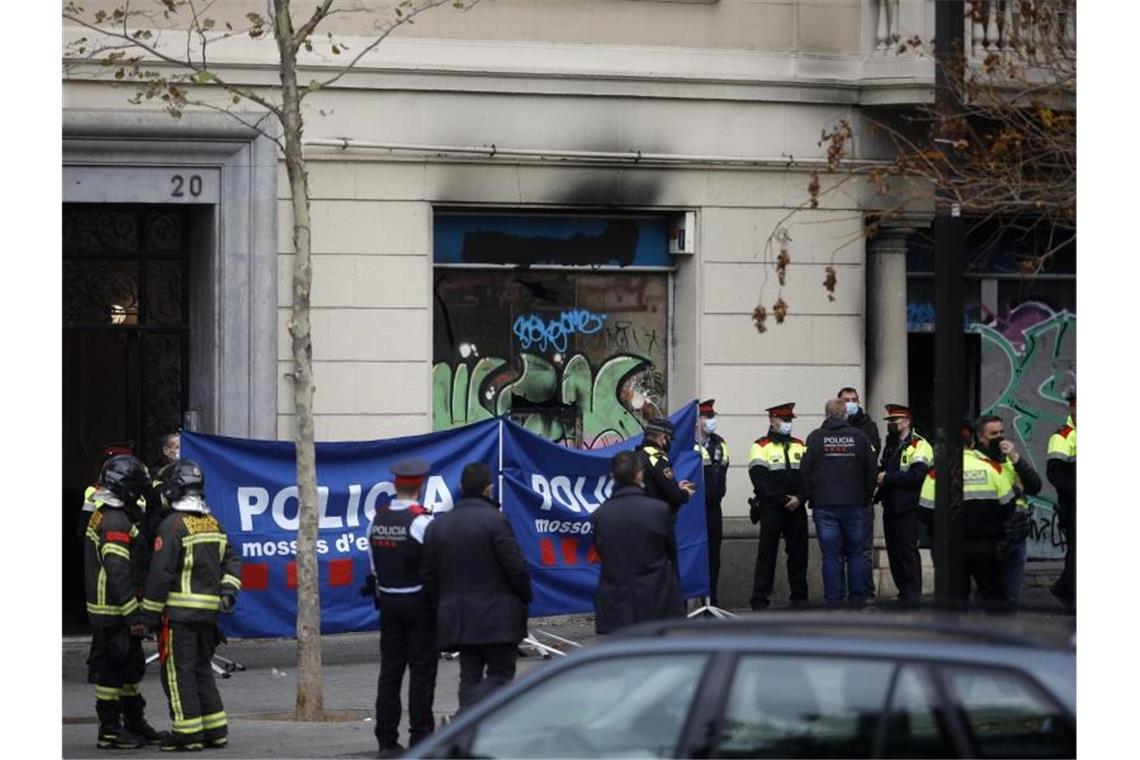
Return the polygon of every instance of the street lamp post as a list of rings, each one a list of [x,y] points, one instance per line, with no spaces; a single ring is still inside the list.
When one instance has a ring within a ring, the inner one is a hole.
[[[963,278],[965,235],[961,211],[948,189],[938,186],[933,229],[935,242],[935,380],[935,449],[936,489],[934,557],[935,561],[935,602],[938,607],[952,607],[965,600],[969,588],[963,588],[962,455],[961,425],[966,415],[963,390],[964,375]],[[936,5],[936,107],[941,120],[938,130],[942,132],[954,97],[950,76],[962,76],[961,60],[965,19],[963,0],[937,0]],[[952,158],[952,149],[941,141],[944,153]]]

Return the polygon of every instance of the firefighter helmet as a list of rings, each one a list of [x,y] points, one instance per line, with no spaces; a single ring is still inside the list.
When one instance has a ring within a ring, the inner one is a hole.
[[[149,475],[146,467],[140,460],[130,454],[111,456],[104,464],[100,475],[99,482],[102,487],[112,492],[126,504],[133,504],[144,494],[149,483]]]
[[[163,468],[159,488],[160,493],[165,503],[171,504],[185,497],[188,493],[195,492],[199,494],[204,493],[204,476],[201,468],[194,460],[184,459],[178,459]]]

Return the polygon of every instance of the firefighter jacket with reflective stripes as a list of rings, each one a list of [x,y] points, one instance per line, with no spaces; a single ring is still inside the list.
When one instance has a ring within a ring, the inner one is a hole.
[[[783,508],[788,495],[799,496],[801,489],[800,465],[805,451],[805,444],[801,439],[772,432],[767,436],[756,440],[751,447],[749,457],[749,476],[761,508]]]
[[[635,449],[642,463],[644,489],[647,496],[664,501],[668,504],[673,514],[677,513],[682,505],[688,501],[690,495],[680,488],[667,454],[652,444],[643,443]]]
[[[885,446],[880,470],[886,473],[878,494],[885,511],[904,513],[917,506],[924,479],[928,470],[933,466],[933,449],[926,439],[912,431],[905,440],[889,440]]]
[[[707,506],[711,508],[719,506],[726,492],[727,470],[730,463],[728,445],[722,437],[714,433],[710,433],[707,443],[702,445],[698,439],[694,446],[694,450],[699,452],[702,457],[705,501]]]
[[[146,569],[144,561],[144,539],[136,524],[122,507],[101,504],[94,512],[87,523],[84,540],[84,551],[87,613],[92,626],[99,627],[136,624],[141,619],[137,594],[143,585]]]
[[[164,610],[170,620],[185,622],[213,622],[220,608],[222,593],[230,595],[236,600],[241,588],[241,562],[215,516],[205,512],[174,511],[167,515],[159,527],[141,606],[148,622],[156,623]]]
[[[1057,503],[1060,508],[1065,509],[1075,506],[1076,498],[1076,445],[1077,433],[1074,420],[1069,416],[1066,425],[1055,432],[1048,440],[1046,476],[1057,492]]]
[[[966,538],[1002,538],[1005,533],[1005,521],[1013,513],[1017,494],[1001,464],[973,449],[965,449],[963,453],[963,519]],[[922,488],[919,505],[932,510],[935,504],[937,472],[932,468],[926,474]]]

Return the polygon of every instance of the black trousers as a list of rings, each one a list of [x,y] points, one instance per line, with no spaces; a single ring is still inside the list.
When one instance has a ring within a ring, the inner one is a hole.
[[[962,573],[962,588],[967,589],[968,600],[971,580],[976,584],[986,610],[993,612],[1005,612],[1011,610],[1003,579],[1003,564],[997,557],[997,539],[986,539],[966,538],[963,545],[964,559]]]
[[[211,665],[211,660],[218,642],[218,631],[214,622],[190,622],[166,621],[160,633],[160,658],[163,688],[168,700],[174,738],[179,742],[192,743],[221,738],[227,735],[228,723]]]
[[[461,646],[459,650],[460,670],[460,679],[458,697],[460,711],[468,708],[498,688],[509,684],[515,676],[518,652],[516,642]]]
[[[899,591],[898,597],[905,601],[917,603],[920,599],[922,589],[921,562],[918,547],[918,507],[902,512],[884,509],[883,518],[885,540],[891,574],[895,584]]]
[[[718,584],[720,565],[720,553],[722,538],[722,509],[718,502],[713,506],[706,505],[706,516],[708,544],[710,601],[713,606],[718,606]]]
[[[1076,565],[1077,543],[1075,507],[1058,507],[1057,508],[1059,526],[1066,541],[1066,548],[1062,573],[1056,584],[1057,589],[1071,604],[1075,603],[1076,595]]]
[[[807,575],[808,541],[807,510],[801,506],[792,512],[780,507],[764,507],[761,511],[759,540],[754,575],[754,583],[750,602],[753,609],[762,609],[768,606],[773,583],[780,538],[784,539],[791,602],[807,601],[808,596]]]
[[[437,664],[437,651],[435,645],[435,611],[422,592],[408,594],[380,594],[380,647],[381,661],[376,702],[376,723],[375,734],[382,750],[398,743],[398,726],[402,710],[400,692],[405,669],[409,671],[409,729],[410,745],[431,734],[435,726],[433,709]]]
[[[141,639],[130,634],[128,626],[124,625],[95,627],[88,659],[88,680],[96,685],[96,712],[102,726],[109,727],[119,724],[123,704],[140,697],[137,686],[145,673],[145,659],[142,648]]]

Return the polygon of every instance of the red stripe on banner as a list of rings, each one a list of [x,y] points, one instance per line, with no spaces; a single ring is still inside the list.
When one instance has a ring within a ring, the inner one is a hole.
[[[353,572],[353,559],[336,559],[328,561],[328,584],[330,587],[343,586],[349,586],[352,584]]]
[[[296,589],[298,585],[297,580],[297,564],[294,560],[286,564],[286,584],[288,589]]]
[[[267,563],[243,563],[241,572],[242,588],[243,591],[254,590],[266,590],[268,586],[269,572]]]
[[[578,538],[561,538],[561,545],[562,560],[564,565],[577,565],[577,558]]]
[[[552,539],[544,538],[540,540],[540,561],[543,566],[551,566],[556,564],[556,558]]]
[[[591,544],[587,551],[587,555],[586,559],[588,563],[593,564],[600,564],[601,558],[597,551],[595,546]]]
[[[108,531],[106,534],[106,539],[111,542],[129,544],[130,542],[130,536],[128,533],[115,531]]]

